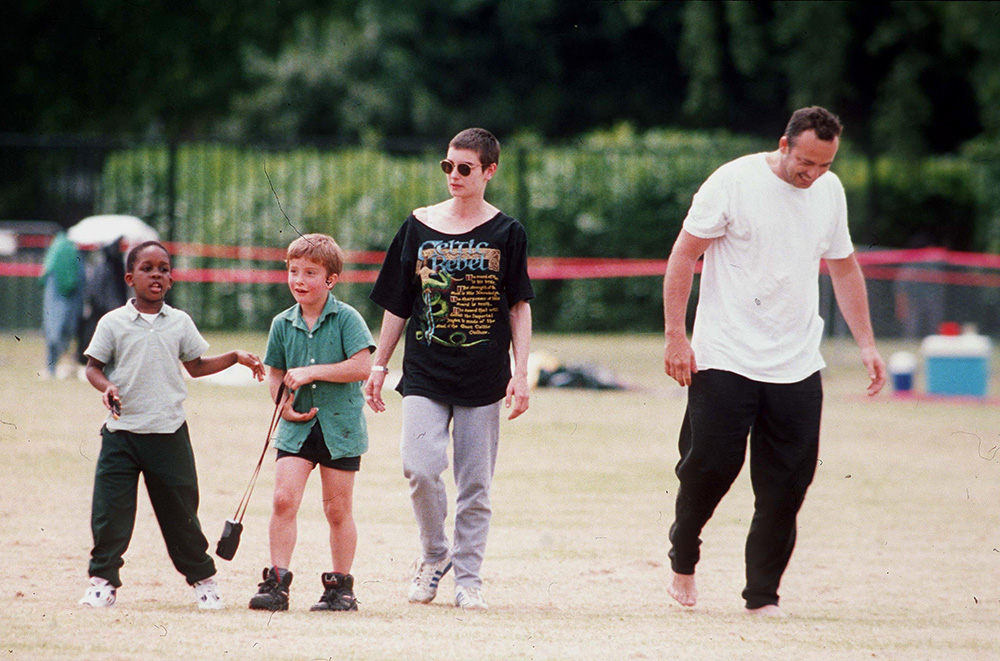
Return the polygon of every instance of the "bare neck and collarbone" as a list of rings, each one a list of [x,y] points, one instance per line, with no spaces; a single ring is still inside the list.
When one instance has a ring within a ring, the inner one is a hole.
[[[446,159],[442,163],[451,197],[444,201],[434,205],[417,209],[413,213],[418,220],[434,230],[447,234],[462,234],[468,232],[485,223],[497,215],[500,211],[485,200],[485,192],[487,185],[497,170],[496,160],[474,150],[452,144],[448,150]],[[494,160],[487,164],[485,160]]]
[[[499,213],[499,209],[482,199],[467,201],[456,198],[452,198],[434,205],[420,208],[414,211],[415,217],[430,228],[445,234],[464,234],[489,221]]]

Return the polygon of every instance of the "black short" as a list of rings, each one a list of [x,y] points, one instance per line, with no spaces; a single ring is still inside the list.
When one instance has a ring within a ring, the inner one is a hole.
[[[356,456],[333,459],[325,443],[320,424],[315,423],[303,444],[298,452],[289,452],[278,449],[276,460],[286,457],[297,457],[310,462],[315,466],[316,464],[333,469],[356,472],[360,470],[361,456]]]

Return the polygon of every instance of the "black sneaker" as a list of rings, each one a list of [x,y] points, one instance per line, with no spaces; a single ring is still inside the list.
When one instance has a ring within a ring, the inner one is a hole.
[[[318,603],[311,607],[310,611],[358,611],[357,601],[353,592],[354,577],[349,574],[345,575],[340,573],[322,573],[322,580],[324,592]]]
[[[287,611],[289,607],[289,589],[293,576],[291,571],[287,572],[281,581],[278,580],[276,568],[270,567],[264,569],[262,575],[263,580],[258,586],[258,592],[249,602],[249,609],[276,611]]]

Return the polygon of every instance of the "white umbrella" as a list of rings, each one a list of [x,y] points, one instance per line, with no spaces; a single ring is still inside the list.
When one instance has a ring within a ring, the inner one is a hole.
[[[128,244],[134,244],[149,240],[158,240],[159,236],[157,231],[137,217],[117,214],[91,216],[83,219],[68,229],[67,235],[70,240],[79,245],[104,245],[123,238]]]

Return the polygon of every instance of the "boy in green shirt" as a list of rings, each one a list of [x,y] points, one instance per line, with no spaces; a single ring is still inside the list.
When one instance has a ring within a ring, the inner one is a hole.
[[[374,341],[361,315],[353,308],[337,300],[331,292],[343,268],[343,253],[333,238],[320,234],[305,234],[291,243],[286,256],[288,285],[296,304],[273,319],[264,361],[272,399],[276,399],[282,383],[287,388],[275,441],[277,453],[273,509],[269,530],[271,565],[264,569],[258,592],[250,601],[249,608],[270,611],[287,610],[292,573],[288,569],[296,541],[296,518],[308,477],[318,463],[320,470],[324,511],[329,524],[333,571],[322,575],[323,596],[310,610],[342,611],[357,610],[351,571],[358,537],[352,513],[353,482],[368,444],[361,384],[370,373]]]

